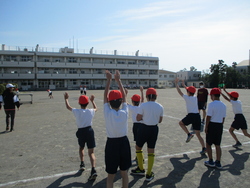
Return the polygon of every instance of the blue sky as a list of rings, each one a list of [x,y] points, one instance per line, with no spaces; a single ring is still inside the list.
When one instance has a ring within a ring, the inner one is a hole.
[[[20,46],[35,47],[37,43],[41,47],[61,48],[67,46],[73,47],[73,37],[74,39],[74,48],[89,50],[92,46],[96,50],[114,50],[130,52],[150,53],[155,57],[159,57],[160,61],[160,69],[172,71],[177,71],[194,66],[200,71],[209,69],[211,64],[217,64],[219,59],[223,59],[227,65],[231,65],[233,61],[238,63],[249,58],[250,42],[250,0],[167,0],[163,1],[159,0],[128,0],[124,1],[112,0],[94,0],[96,1],[79,0],[0,0],[0,44],[4,44],[8,46]]]

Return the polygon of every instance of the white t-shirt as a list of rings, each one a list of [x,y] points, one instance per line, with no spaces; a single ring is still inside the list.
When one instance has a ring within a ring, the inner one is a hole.
[[[117,138],[126,136],[128,131],[128,107],[127,103],[123,103],[121,109],[117,111],[109,107],[111,106],[107,103],[105,103],[104,106],[104,116],[105,120],[107,137],[112,138]]]
[[[213,102],[209,103],[207,112],[207,116],[211,116],[211,117],[210,121],[216,123],[221,123],[223,122],[223,118],[227,117],[226,116],[226,105],[222,102],[218,100],[214,100]]]
[[[241,101],[237,100],[238,101],[230,100],[230,102],[232,105],[233,110],[234,114],[242,114],[243,113],[242,110],[242,105]]]
[[[74,108],[73,107],[72,112],[74,115],[76,119],[76,123],[78,128],[82,128],[90,126],[92,126],[92,120],[95,114],[95,110],[93,109],[78,109]]]
[[[153,126],[159,123],[159,118],[163,116],[163,113],[164,109],[162,105],[156,102],[151,101],[147,101],[149,102],[143,103],[141,104],[138,110],[138,114],[141,114],[143,117],[141,122],[145,124],[145,125],[149,125]]]
[[[183,97],[186,103],[187,113],[199,113],[198,108],[197,97],[195,96],[190,96],[183,94]]]
[[[138,115],[139,106],[135,106],[128,104],[128,108],[132,118],[133,123],[139,123],[141,122],[136,120],[137,113]]]

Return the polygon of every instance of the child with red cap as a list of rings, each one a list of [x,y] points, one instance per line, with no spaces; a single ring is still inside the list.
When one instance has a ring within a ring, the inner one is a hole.
[[[190,124],[192,124],[193,129],[202,147],[200,154],[205,154],[206,150],[204,139],[202,138],[200,134],[201,126],[201,120],[198,108],[197,97],[194,95],[196,91],[196,88],[193,86],[187,87],[184,82],[184,80],[182,80],[182,84],[184,88],[185,87],[187,91],[187,95],[183,94],[178,85],[179,80],[180,79],[176,78],[175,83],[177,91],[184,99],[186,103],[187,113],[188,111],[188,113],[185,118],[182,119],[179,123],[179,124],[183,130],[184,130],[187,135],[186,143],[187,142],[188,142],[192,139],[194,135],[189,132],[186,126],[187,126]]]
[[[140,104],[141,103],[145,102],[144,101],[143,91],[143,87],[141,85],[140,88],[141,96],[137,94],[134,94],[131,98],[132,105],[130,104],[128,104],[128,107],[129,111],[131,114],[132,119],[133,123],[133,129],[132,127],[134,137],[134,141],[136,141],[137,136],[139,127],[140,127],[141,123],[141,121],[137,121],[136,118]],[[126,95],[128,91],[126,88]],[[137,161],[137,158],[135,158],[135,161]]]
[[[154,177],[154,173],[152,171],[155,155],[155,147],[158,136],[158,123],[161,123],[163,118],[163,114],[164,110],[162,105],[156,102],[157,94],[156,90],[153,88],[148,88],[146,92],[146,97],[148,102],[144,103],[141,104],[138,111],[137,118],[136,116],[137,121],[141,121],[141,124],[138,130],[136,141],[136,154],[138,162],[138,166],[137,168],[132,170],[130,174],[139,175],[145,175],[145,170],[143,166],[143,153],[142,149],[144,144],[147,143],[148,159],[148,166],[146,176],[146,181],[150,181],[155,178]]]
[[[109,92],[110,84],[112,80],[112,74],[106,69],[106,76],[107,80],[105,89],[104,94],[104,115],[106,127],[107,139],[105,149],[105,161],[106,169],[105,169],[108,174],[107,181],[107,188],[112,188],[113,186],[114,178],[119,166],[122,179],[122,188],[128,188],[128,170],[131,165],[131,153],[130,144],[127,136],[128,128],[128,106],[126,100],[126,94],[122,85],[119,71],[116,70],[114,77],[117,83],[120,90],[113,90]],[[123,106],[120,108],[121,104]]]
[[[208,106],[206,121],[205,131],[206,135],[206,142],[207,152],[209,160],[204,162],[204,165],[210,167],[216,167],[217,169],[221,169],[222,167],[220,162],[221,158],[221,147],[220,147],[223,130],[223,125],[226,115],[226,105],[222,102],[220,100],[220,94],[221,92],[219,88],[213,88],[210,92],[210,96],[212,101]],[[216,160],[214,163],[212,153],[212,149],[211,147],[213,143],[215,145],[216,153]]]
[[[232,123],[230,128],[229,131],[233,138],[235,139],[236,143],[236,144],[232,146],[236,148],[243,146],[242,145],[239,141],[234,133],[234,130],[237,129],[237,130],[241,129],[244,135],[250,138],[250,134],[247,131],[247,123],[242,111],[242,104],[240,100],[238,100],[239,95],[238,92],[234,91],[228,93],[226,90],[226,89],[225,85],[223,89],[225,91],[228,96],[228,97],[221,93],[224,98],[232,104],[233,111],[235,115],[234,120]]]
[[[84,148],[86,143],[88,148],[88,153],[92,167],[91,174],[89,178],[89,180],[93,180],[97,178],[97,173],[95,169],[96,163],[96,159],[94,153],[94,149],[96,146],[95,142],[94,131],[92,128],[92,121],[96,111],[97,111],[97,107],[94,101],[94,97],[92,94],[90,98],[89,98],[85,95],[81,95],[78,102],[81,107],[81,109],[72,108],[69,104],[68,100],[69,96],[67,92],[65,92],[64,96],[66,107],[67,109],[73,113],[76,119],[76,122],[78,129],[76,133],[76,137],[78,138],[79,150],[79,155],[81,163],[80,164],[80,170],[84,171],[85,170],[84,157]],[[93,109],[87,109],[87,105],[89,104],[89,99],[93,105]]]

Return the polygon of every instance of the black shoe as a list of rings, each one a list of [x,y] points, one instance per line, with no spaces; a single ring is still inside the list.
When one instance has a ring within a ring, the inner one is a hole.
[[[195,136],[192,134],[188,134],[186,142],[187,143]]]
[[[6,125],[6,131],[10,130],[9,129],[8,125],[7,127]]]
[[[86,164],[82,163],[80,165],[80,170],[83,171],[85,170],[85,165]]]
[[[90,178],[89,176],[88,181],[95,180],[97,176],[97,174],[96,170],[92,168]]]
[[[203,148],[201,152],[200,150],[200,154],[203,155],[206,153],[206,148]]]
[[[147,174],[146,177],[146,181],[148,181],[148,182],[154,179],[154,173],[152,171],[150,175]]]
[[[235,148],[237,148],[242,146],[242,145],[239,141],[234,145],[232,146]]]
[[[139,167],[139,166],[135,169],[131,170],[131,174],[136,175],[143,175],[144,177],[145,173],[145,170],[143,169],[142,171]]]

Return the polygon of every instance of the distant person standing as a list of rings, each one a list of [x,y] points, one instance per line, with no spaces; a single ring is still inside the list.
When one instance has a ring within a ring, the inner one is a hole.
[[[49,89],[47,90],[49,94],[48,97],[50,97],[50,99],[53,98],[52,91]]]
[[[80,93],[82,96],[83,92],[83,88],[81,84],[80,89]]]
[[[206,109],[208,97],[208,90],[204,87],[204,83],[202,82],[200,82],[199,85],[200,88],[199,88],[197,93],[198,103],[199,114],[201,109],[202,111],[202,121],[200,121],[204,124],[205,119],[206,115]]]
[[[86,95],[87,92],[85,91],[87,90],[86,86],[84,86],[83,91],[84,91],[84,95]]]
[[[9,83],[9,84],[6,85],[6,89],[3,93],[2,96],[4,104],[4,108],[6,116],[6,131],[8,131],[9,129],[9,125],[12,127],[10,127],[10,131],[11,133],[14,129],[14,123],[16,107],[19,111],[20,104],[18,98],[13,91],[15,86]],[[8,120],[11,119],[11,121]]]

